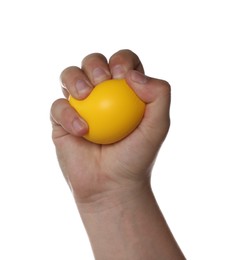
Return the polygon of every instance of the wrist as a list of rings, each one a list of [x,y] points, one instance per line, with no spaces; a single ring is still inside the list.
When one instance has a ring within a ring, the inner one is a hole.
[[[152,204],[153,196],[150,187],[146,188],[131,191],[128,188],[128,191],[116,194],[116,198],[112,197],[106,199],[96,200],[96,203],[92,205],[84,204],[78,204],[79,211],[90,241],[96,259],[108,259],[112,260],[125,259],[145,259],[143,255],[136,258],[131,254],[135,254],[135,250],[133,250],[136,244],[143,241],[140,233],[136,233],[136,231],[142,228],[141,223],[145,221],[144,217],[148,215],[145,210],[147,208],[147,204]],[[147,227],[146,225],[144,232],[147,232]]]
[[[93,251],[96,259],[111,259],[109,260],[130,259],[134,260],[141,259],[179,259],[183,260],[185,259],[171,233],[159,208],[149,185],[143,187],[145,188],[135,190],[135,194],[128,194],[130,191],[121,194],[115,199],[104,200],[103,202],[97,200],[95,204],[86,207],[78,204],[82,220],[90,240]]]
[[[89,214],[98,214],[101,212],[109,211],[113,209],[116,211],[126,207],[127,205],[131,205],[141,203],[144,198],[152,196],[152,192],[150,184],[150,180],[146,180],[141,182],[135,182],[127,184],[117,185],[109,189],[105,189],[101,192],[92,195],[86,198],[80,198],[76,195],[74,195],[75,201],[81,216]]]

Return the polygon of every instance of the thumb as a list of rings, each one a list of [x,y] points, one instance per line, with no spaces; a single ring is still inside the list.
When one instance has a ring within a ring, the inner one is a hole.
[[[170,87],[169,83],[163,80],[148,77],[141,73],[134,70],[132,70],[127,73],[126,78],[127,83],[131,87],[141,100],[143,100],[146,104],[146,108],[144,117],[140,125],[141,130],[150,142],[156,145],[160,146],[166,136],[169,128],[170,122],[169,112],[170,108]]]

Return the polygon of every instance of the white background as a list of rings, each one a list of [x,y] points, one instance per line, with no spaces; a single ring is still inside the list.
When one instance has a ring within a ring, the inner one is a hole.
[[[146,1],[124,1],[64,0],[58,1],[1,0],[0,5],[0,170],[0,259],[7,260],[21,259],[26,260],[47,259],[88,260],[93,259],[89,243],[70,192],[59,169],[51,139],[51,129],[49,121],[49,110],[52,102],[57,98],[62,96],[59,85],[59,74],[66,66],[79,65],[83,57],[92,52],[103,52],[108,58],[119,49],[130,48],[139,55],[145,67],[146,74],[168,80],[172,87],[171,130],[162,148],[153,172],[152,185],[161,208],[175,237],[187,258],[192,260],[229,259],[228,243],[229,225],[228,203],[229,199],[228,161],[229,149],[229,104],[228,99],[229,77],[229,25],[229,10],[226,0],[208,1]]]

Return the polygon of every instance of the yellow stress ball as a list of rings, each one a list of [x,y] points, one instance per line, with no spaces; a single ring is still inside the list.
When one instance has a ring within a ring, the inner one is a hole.
[[[98,144],[110,144],[119,141],[131,133],[140,123],[144,114],[145,104],[127,84],[124,79],[111,79],[98,84],[93,90],[88,97],[83,100],[78,100],[70,96],[69,101],[71,105],[87,123],[89,127],[89,131],[84,137],[85,139]]]

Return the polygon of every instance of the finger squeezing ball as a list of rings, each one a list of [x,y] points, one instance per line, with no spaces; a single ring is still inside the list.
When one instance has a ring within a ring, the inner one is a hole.
[[[85,139],[98,144],[110,144],[119,141],[131,133],[140,123],[144,114],[145,104],[127,84],[124,79],[111,79],[98,84],[93,90],[88,97],[83,100],[78,100],[70,96],[69,99],[70,104],[87,123],[89,127],[89,131],[84,137]]]

